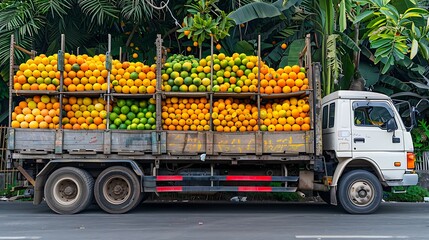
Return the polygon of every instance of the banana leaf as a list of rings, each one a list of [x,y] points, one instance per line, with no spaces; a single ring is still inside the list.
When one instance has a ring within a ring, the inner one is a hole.
[[[252,2],[254,3],[247,4],[239,8],[231,13],[228,17],[234,20],[237,25],[248,22],[255,19],[266,18],[276,17],[281,15],[283,13],[273,4],[262,2]]]
[[[362,76],[366,81],[366,87],[368,87],[374,85],[378,82],[380,77],[380,73],[378,68],[366,62],[361,62],[359,65],[359,71]]]
[[[298,65],[299,63],[299,57],[305,45],[305,40],[303,39],[297,39],[290,44],[288,48],[289,48],[288,63],[289,66]]]
[[[398,89],[402,91],[410,91],[412,90],[411,87],[406,84],[400,80],[394,77],[386,75],[383,75],[380,79],[380,81],[386,84]]]

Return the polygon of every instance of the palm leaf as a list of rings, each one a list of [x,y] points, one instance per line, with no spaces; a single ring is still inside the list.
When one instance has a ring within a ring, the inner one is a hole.
[[[104,0],[79,0],[78,3],[81,8],[83,13],[84,13],[88,16],[93,16],[91,17],[90,18],[92,23],[95,23],[99,25],[103,25],[106,21],[109,22],[113,21],[113,20],[118,18],[119,10],[110,2],[112,1]]]
[[[52,17],[57,17],[62,18],[67,15],[67,11],[70,10],[74,1],[72,0],[37,0],[35,1],[41,11],[42,14],[45,14],[50,13]]]
[[[144,1],[128,0],[123,0],[119,2],[119,5],[122,10],[121,9],[121,14],[124,18],[125,19],[130,20],[134,23],[141,23],[151,18],[153,14],[153,11],[151,6]]]

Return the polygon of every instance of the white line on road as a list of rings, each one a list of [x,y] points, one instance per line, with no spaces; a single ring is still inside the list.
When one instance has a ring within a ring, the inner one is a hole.
[[[3,236],[5,237],[0,236],[0,240],[19,240],[34,239],[41,239],[41,237],[35,236]]]
[[[295,237],[298,239],[407,239],[410,237],[406,236],[395,236],[377,235],[379,236],[373,235],[296,235]]]

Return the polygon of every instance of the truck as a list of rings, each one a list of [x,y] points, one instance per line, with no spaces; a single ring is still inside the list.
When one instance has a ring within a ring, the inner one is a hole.
[[[98,130],[50,129],[8,128],[7,151],[8,163],[16,167],[34,188],[34,204],[39,204],[44,200],[53,211],[60,214],[73,214],[83,211],[94,201],[107,213],[119,214],[131,211],[151,194],[174,192],[179,193],[250,192],[297,192],[317,194],[328,204],[339,205],[350,214],[367,214],[375,212],[379,208],[385,190],[399,191],[417,183],[418,177],[414,170],[413,144],[409,128],[404,123],[393,102],[388,96],[375,92],[345,90],[337,91],[322,98],[321,89],[320,64],[311,62],[310,39],[306,39],[307,51],[303,54],[310,86],[308,90],[287,93],[269,94],[258,92],[252,93],[192,92],[165,92],[161,88],[162,40],[159,35],[156,43],[157,51],[157,88],[154,94],[143,94],[138,98],[153,97],[156,103],[156,129],[146,130],[108,129]],[[266,100],[296,97],[306,97],[310,106],[311,129],[307,131],[266,131],[222,132],[214,131],[212,118],[210,129],[205,131],[172,131],[162,127],[162,101],[170,97],[206,97],[212,115],[214,100],[221,98],[249,99],[256,102],[260,118],[260,103]],[[37,94],[41,92],[11,90],[11,113],[14,97]],[[103,95],[109,101],[122,97],[126,99],[133,96],[111,92],[109,88]],[[72,94],[101,95],[97,92],[67,93],[60,89],[55,95],[61,99]],[[11,51],[17,46],[12,36]],[[405,117],[414,118],[412,109]],[[11,71],[14,65],[11,59]]]

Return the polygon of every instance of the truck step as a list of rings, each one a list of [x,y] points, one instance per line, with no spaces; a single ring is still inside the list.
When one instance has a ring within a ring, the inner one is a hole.
[[[203,176],[197,176],[175,175],[161,175],[157,176],[145,176],[143,181],[153,182],[158,181],[156,182],[169,181],[179,181],[177,182],[184,181],[244,181],[267,182],[297,182],[299,178],[298,176],[249,176],[227,175]]]
[[[281,187],[259,186],[160,186],[156,188],[156,192],[160,193],[163,192],[296,192],[297,188],[295,187]]]

